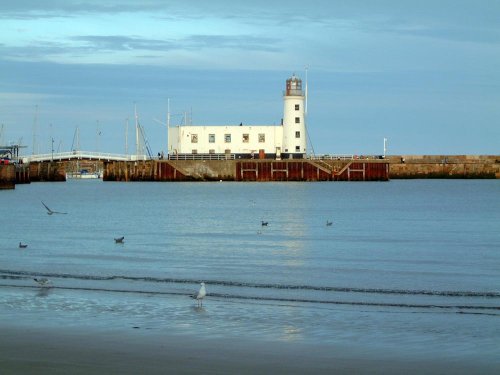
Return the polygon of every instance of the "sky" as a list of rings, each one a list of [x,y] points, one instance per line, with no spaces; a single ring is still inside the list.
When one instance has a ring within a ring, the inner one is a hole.
[[[76,149],[75,129],[79,129],[80,150],[117,153],[134,152],[135,107],[153,153],[167,150],[166,120],[169,102],[172,126],[180,125],[186,116],[195,125],[271,125],[280,123],[283,110],[282,94],[286,80],[294,73],[308,82],[308,107],[307,126],[310,142],[309,151],[318,154],[379,155],[383,153],[383,139],[387,138],[387,154],[500,154],[500,0],[346,0],[272,1],[196,0],[186,1],[148,0],[139,1],[113,0],[86,1],[80,0],[0,0],[0,144],[21,143],[25,154]]]

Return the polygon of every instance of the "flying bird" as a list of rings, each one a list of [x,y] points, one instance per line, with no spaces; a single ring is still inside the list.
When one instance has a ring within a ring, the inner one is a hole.
[[[26,248],[29,246],[26,244],[22,244],[22,242],[19,242],[19,248]]]
[[[41,287],[49,286],[52,283],[46,278],[34,278],[33,280],[37,282]]]
[[[193,295],[192,298],[197,300],[198,304],[198,306],[202,306],[202,301],[205,296],[206,296],[206,292],[205,283],[203,282],[200,284],[201,286],[197,294]]]
[[[124,236],[118,238],[114,238],[115,243],[124,243]]]
[[[41,202],[45,208],[46,208],[47,212],[48,215],[57,214],[68,214],[65,212],[60,212],[51,210],[42,200]]]

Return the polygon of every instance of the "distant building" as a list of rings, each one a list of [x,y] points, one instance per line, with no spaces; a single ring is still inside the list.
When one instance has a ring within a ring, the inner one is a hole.
[[[302,158],[306,155],[305,100],[305,93],[302,87],[302,80],[294,75],[286,81],[286,88],[283,94],[284,108],[282,124],[278,125],[247,125],[243,124],[222,126],[185,126],[169,127],[168,134],[168,154],[171,159],[179,158],[208,157],[263,158]]]

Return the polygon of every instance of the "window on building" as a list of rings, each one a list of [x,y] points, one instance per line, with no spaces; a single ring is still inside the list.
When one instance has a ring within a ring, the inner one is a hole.
[[[296,111],[300,110],[300,105],[299,104],[295,104],[295,109]]]
[[[198,143],[198,134],[191,134],[191,143]]]
[[[225,143],[231,143],[231,134],[226,134],[225,133],[224,138]]]
[[[215,149],[210,149],[209,152],[209,154],[215,154]]]
[[[295,149],[296,152],[300,152],[300,146],[296,146]]]
[[[197,149],[193,149],[192,152],[192,154],[197,154],[197,152],[198,154]]]
[[[296,138],[300,138],[300,131],[296,131],[295,134],[295,136]]]
[[[209,143],[215,143],[215,134],[209,134]]]
[[[243,134],[242,139],[243,143],[248,143],[249,141],[249,134]]]
[[[295,122],[296,124],[300,123],[300,117],[295,117]]]
[[[259,133],[258,136],[258,142],[261,143],[265,143],[265,133]]]

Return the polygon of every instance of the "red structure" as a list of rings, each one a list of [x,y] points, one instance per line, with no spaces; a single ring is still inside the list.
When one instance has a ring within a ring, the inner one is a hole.
[[[385,162],[363,161],[349,162],[337,170],[335,165],[330,165],[326,163],[321,164],[313,161],[304,160],[284,161],[278,161],[264,160],[262,161],[246,161],[236,162],[236,169],[235,180],[238,181],[385,181],[389,180],[389,164]]]

